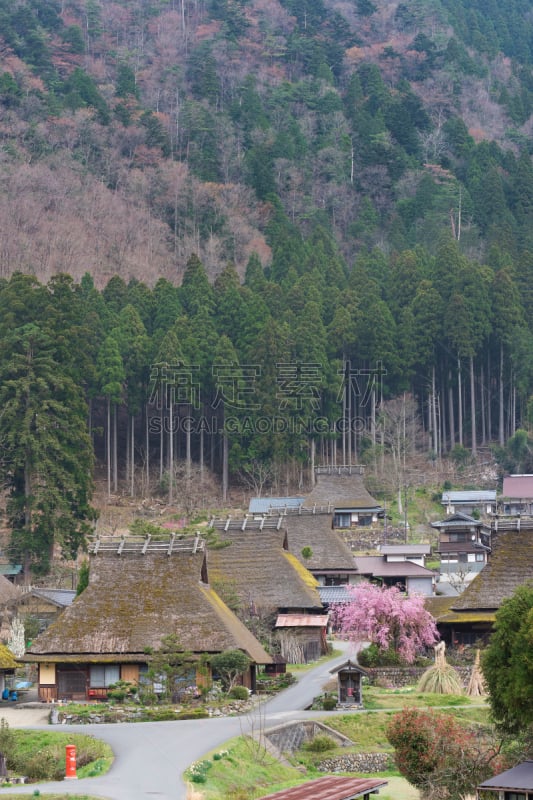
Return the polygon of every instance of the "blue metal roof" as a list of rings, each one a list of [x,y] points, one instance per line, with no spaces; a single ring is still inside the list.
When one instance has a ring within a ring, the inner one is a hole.
[[[442,493],[442,504],[452,504],[484,502],[496,502],[496,490],[471,490],[469,491],[450,491]]]
[[[272,509],[298,508],[303,505],[304,498],[300,497],[260,497],[258,498],[251,498],[249,505],[249,513],[258,514],[268,514]]]

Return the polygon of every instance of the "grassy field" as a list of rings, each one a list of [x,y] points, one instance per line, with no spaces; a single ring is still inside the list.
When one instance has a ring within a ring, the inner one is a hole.
[[[432,707],[440,706],[444,713],[451,713],[471,722],[487,722],[488,708],[482,703],[471,703],[467,697],[432,695],[424,695],[415,691],[372,689],[370,693],[375,707],[372,711],[335,714],[321,721],[348,737],[354,743],[353,748],[339,748],[317,753],[304,749],[289,757],[290,766],[284,765],[270,757],[265,750],[252,740],[241,737],[230,741],[225,748],[210,754],[195,766],[189,776],[191,780],[189,800],[256,800],[264,795],[307,781],[325,774],[318,771],[318,766],[325,757],[352,752],[384,752],[393,755],[393,750],[387,740],[386,730],[392,716],[399,710],[407,706]],[[418,800],[420,794],[394,769],[388,773],[373,774],[365,777],[384,777],[389,785],[379,793],[380,800]],[[192,782],[193,775],[198,782]]]

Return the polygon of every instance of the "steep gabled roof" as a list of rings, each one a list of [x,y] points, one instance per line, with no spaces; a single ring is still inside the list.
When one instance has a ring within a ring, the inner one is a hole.
[[[223,536],[227,546],[210,548],[208,554],[209,581],[216,587],[218,582],[230,581],[239,597],[245,603],[252,602],[259,607],[305,609],[322,608],[316,580],[284,547],[287,535],[286,530],[228,530]]]
[[[287,528],[289,552],[293,554],[309,571],[316,572],[322,570],[334,570],[345,573],[355,572],[354,560],[351,551],[338,532],[332,528],[332,514],[315,514],[304,516],[288,516],[285,523]],[[310,546],[312,553],[307,560],[302,555],[302,550]]]
[[[304,505],[308,507],[324,507],[330,504],[333,508],[341,510],[345,509],[382,510],[380,503],[370,495],[364,485],[363,480],[362,468],[352,467],[317,468],[317,484],[305,500]]]
[[[533,576],[533,534],[529,531],[507,531],[499,533],[493,538],[492,553],[488,562],[459,597],[453,603],[452,608],[459,611],[484,610],[498,609],[503,601],[512,596],[517,587],[531,580]]]
[[[270,663],[271,659],[259,643],[214,591],[201,579],[205,572],[204,553],[178,552],[169,556],[163,552],[127,552],[120,555],[110,550],[91,556],[89,585],[48,629],[37,638],[28,652],[32,660],[39,660],[38,656],[63,654],[74,656],[96,653],[100,656],[144,654],[147,648],[158,649],[164,636],[176,633],[183,648],[195,653],[218,652],[233,648],[243,650],[257,663]]]

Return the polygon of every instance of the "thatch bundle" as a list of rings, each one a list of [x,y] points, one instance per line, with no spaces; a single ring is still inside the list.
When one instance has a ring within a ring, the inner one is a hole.
[[[445,652],[445,645],[443,641],[435,646],[435,663],[424,672],[420,679],[417,687],[418,691],[439,694],[462,694],[463,690],[459,676],[456,670],[446,661]]]

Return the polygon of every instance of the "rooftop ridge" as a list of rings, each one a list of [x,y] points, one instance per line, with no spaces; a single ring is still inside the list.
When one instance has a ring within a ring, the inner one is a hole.
[[[178,538],[176,533],[169,533],[168,535],[162,534],[162,538],[153,539],[151,534],[146,536],[124,535],[119,537],[111,536],[97,536],[88,544],[88,553],[94,555],[104,552],[115,552],[118,556],[127,553],[136,553],[143,555],[148,553],[161,552],[170,555],[177,553],[193,553],[205,551],[205,539],[198,534],[194,537]]]

